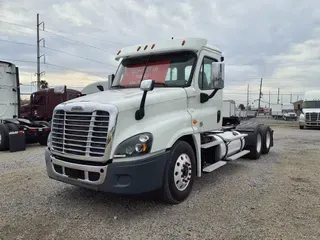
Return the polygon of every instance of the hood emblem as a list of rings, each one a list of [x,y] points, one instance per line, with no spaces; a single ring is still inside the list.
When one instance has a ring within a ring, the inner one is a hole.
[[[83,107],[79,106],[75,106],[71,108],[71,111],[83,111],[84,110]]]

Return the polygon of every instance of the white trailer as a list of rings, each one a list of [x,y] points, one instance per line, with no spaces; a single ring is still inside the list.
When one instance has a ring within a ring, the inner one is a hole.
[[[107,90],[71,100],[55,108],[51,133],[48,139],[48,147],[45,153],[45,159],[48,176],[53,179],[78,186],[106,192],[125,194],[136,194],[158,190],[165,201],[172,203],[179,203],[185,200],[191,192],[194,181],[205,173],[210,173],[231,161],[244,157],[258,160],[261,154],[267,154],[273,145],[273,130],[268,126],[254,122],[247,122],[234,127],[222,127],[224,75],[224,58],[220,50],[207,44],[205,39],[192,39],[177,39],[156,43],[151,43],[123,48],[117,53],[116,60],[121,60],[115,76],[109,76],[112,86]]]
[[[282,113],[282,105],[280,104],[276,104],[272,105],[272,112],[271,114],[274,119],[282,119],[283,114]]]
[[[19,73],[19,69],[13,64],[8,62],[0,61],[0,152],[11,148],[9,138],[11,132],[24,132],[25,136],[26,143],[33,143],[38,142],[42,145],[46,145],[48,136],[50,131],[50,127],[49,123],[43,121],[41,122],[31,122],[25,119],[19,118],[20,114],[20,92]]]
[[[235,117],[237,116],[236,111],[236,105],[235,101],[231,100],[224,100],[223,103],[223,117]]]
[[[105,81],[100,81],[94,82],[88,85],[81,90],[81,93],[85,95],[86,95],[99,92],[104,90],[110,88],[108,81],[107,80]]]
[[[302,106],[302,112],[299,117],[299,125],[300,129],[304,129],[306,127],[320,127],[320,90],[313,90],[311,91],[307,91],[304,96],[304,100]]]

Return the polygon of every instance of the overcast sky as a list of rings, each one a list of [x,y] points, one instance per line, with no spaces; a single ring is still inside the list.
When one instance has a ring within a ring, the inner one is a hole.
[[[45,39],[45,48],[41,48],[41,54],[45,54],[46,62],[53,65],[42,65],[42,71],[46,72],[44,78],[52,85],[66,84],[70,86],[82,87],[96,80],[107,79],[107,75],[114,72],[118,63],[114,59],[115,53],[124,46],[154,42],[172,37],[179,38],[196,37],[208,39],[209,44],[219,47],[225,56],[226,68],[225,99],[233,99],[240,103],[245,103],[247,84],[250,84],[250,103],[257,98],[260,77],[264,77],[263,86],[264,100],[268,102],[268,92],[272,92],[271,103],[276,102],[277,89],[286,94],[293,93],[292,100],[296,100],[305,91],[320,87],[320,0],[299,1],[295,0],[241,0],[196,0],[164,1],[152,0],[119,0],[115,1],[103,0],[0,0],[0,60],[6,59],[20,67],[22,82],[28,84],[37,79],[34,75],[36,68],[36,47],[13,43],[12,41],[34,45],[36,44],[36,13],[40,12],[40,19],[45,22],[45,32],[40,32],[40,37]],[[290,95],[283,95],[283,102],[290,101]],[[77,57],[61,53],[66,52]]]

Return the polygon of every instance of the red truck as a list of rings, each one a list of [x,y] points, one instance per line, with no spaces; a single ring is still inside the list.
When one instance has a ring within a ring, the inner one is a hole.
[[[82,95],[81,92],[73,89],[67,89],[66,86],[62,93],[56,93],[53,88],[42,89],[38,91],[33,93],[30,97],[30,103],[20,106],[20,118],[22,118],[34,121],[51,121],[53,110],[57,105],[61,103],[78,97]]]

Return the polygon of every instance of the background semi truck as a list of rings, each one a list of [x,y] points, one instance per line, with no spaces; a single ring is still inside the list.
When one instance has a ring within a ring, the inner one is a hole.
[[[46,121],[50,122],[52,118],[52,114],[55,107],[59,104],[66,101],[71,99],[76,98],[82,95],[81,92],[73,89],[69,89],[65,85],[63,91],[58,93],[54,91],[54,88],[50,88],[42,89],[31,94],[29,103],[25,104],[20,107],[20,117],[23,118],[34,121],[34,120],[39,121]]]
[[[299,117],[299,125],[300,129],[304,129],[306,127],[320,127],[320,90],[313,90],[311,91],[307,91],[304,96],[304,100],[302,106],[302,112]]]
[[[72,90],[67,90],[65,86],[59,86],[53,89],[43,90],[37,92],[32,95],[30,105],[24,106],[20,106],[21,101],[20,96],[19,68],[12,63],[8,62],[0,61],[0,151],[11,149],[10,140],[10,133],[22,132],[25,137],[25,143],[39,143],[42,145],[47,145],[47,138],[51,129],[50,124],[47,120],[50,120],[52,115],[53,109],[56,105],[68,99],[79,96],[80,92]]]
[[[193,38],[181,40],[178,39],[123,48],[117,53],[116,60],[121,60],[116,75],[110,75],[108,81],[112,86],[103,91],[71,100],[57,106],[54,111],[51,131],[45,153],[45,159],[48,176],[53,179],[74,185],[101,191],[122,194],[136,194],[155,191],[167,202],[175,204],[184,201],[189,195],[196,178],[213,171],[232,161],[245,156],[252,159],[259,159],[261,154],[267,154],[273,145],[273,130],[268,126],[254,122],[241,123],[236,127],[222,127],[224,75],[224,58],[220,50],[207,44],[207,40]]]

